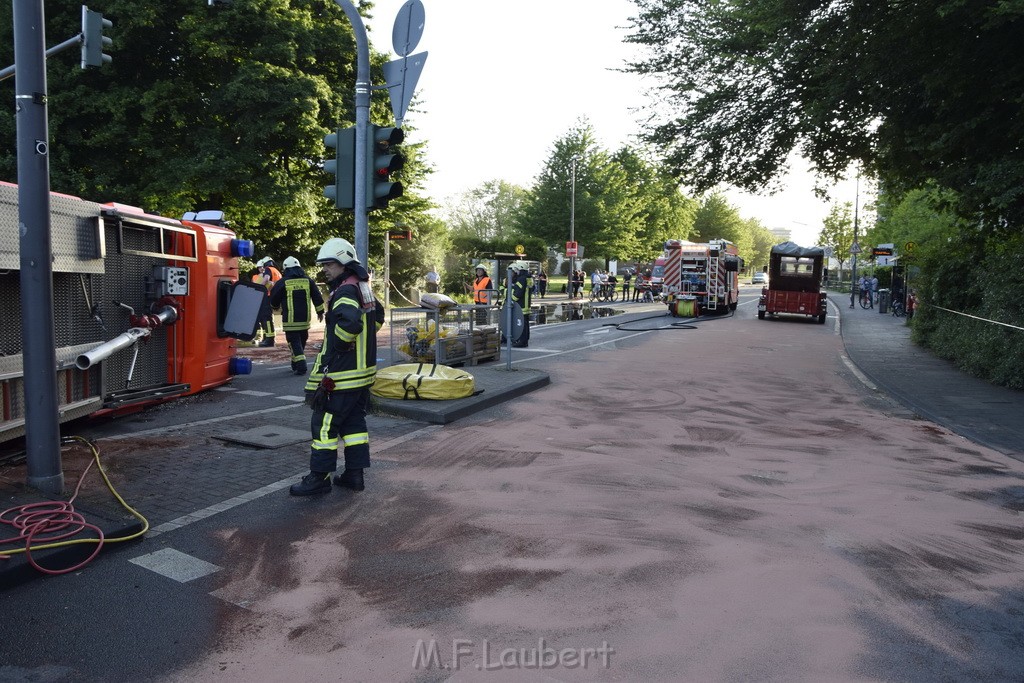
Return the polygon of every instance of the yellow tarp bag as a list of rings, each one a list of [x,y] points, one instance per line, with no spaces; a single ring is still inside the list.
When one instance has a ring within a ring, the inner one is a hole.
[[[395,365],[378,370],[375,381],[370,392],[379,397],[413,400],[449,400],[467,397],[474,394],[475,386],[473,376],[467,372],[447,366],[427,363]]]

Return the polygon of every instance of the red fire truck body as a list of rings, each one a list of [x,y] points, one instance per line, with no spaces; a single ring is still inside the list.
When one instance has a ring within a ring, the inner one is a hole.
[[[238,256],[251,255],[251,241],[239,240],[224,226],[220,212],[207,212],[207,220],[177,220],[144,213],[141,209],[114,203],[100,204],[52,192],[51,205],[52,276],[58,410],[60,422],[88,415],[136,410],[145,405],[195,393],[228,382],[233,375],[248,372],[248,360],[235,358],[237,335],[227,336],[222,327],[238,275]],[[18,220],[18,188],[14,185],[0,182],[0,338],[0,443],[24,433],[25,414]]]
[[[742,262],[735,244],[723,239],[717,239],[704,243],[695,243],[683,240],[668,240],[665,244],[665,275],[662,293],[671,313],[681,317],[696,317],[703,314],[721,314],[736,310],[739,296],[739,272],[742,268]]]

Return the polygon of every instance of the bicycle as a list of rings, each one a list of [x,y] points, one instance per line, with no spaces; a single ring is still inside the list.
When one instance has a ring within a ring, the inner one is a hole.
[[[904,303],[899,298],[891,302],[891,315],[894,317],[904,317],[906,314]]]
[[[872,300],[871,295],[869,290],[860,290],[860,305],[863,309],[867,309],[872,307]]]

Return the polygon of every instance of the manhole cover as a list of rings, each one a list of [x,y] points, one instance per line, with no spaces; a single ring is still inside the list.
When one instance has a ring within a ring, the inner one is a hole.
[[[243,444],[261,448],[271,449],[298,443],[307,442],[311,439],[309,431],[274,425],[266,425],[248,428],[243,431],[222,433],[215,437],[230,442]]]

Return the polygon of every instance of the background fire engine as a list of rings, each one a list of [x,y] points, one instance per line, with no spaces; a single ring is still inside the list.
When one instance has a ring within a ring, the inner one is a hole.
[[[720,314],[737,310],[739,294],[739,280],[738,275],[743,263],[735,244],[722,238],[704,243],[695,243],[682,240],[668,240],[665,244],[665,272],[662,293],[671,313],[681,317],[696,317],[702,314]]]
[[[224,225],[221,212],[190,214],[180,221],[144,213],[141,209],[113,203],[99,204],[56,193],[51,194],[54,310],[58,403],[61,422],[86,415],[138,409],[145,404],[194,393],[229,382],[232,375],[249,372],[249,360],[235,358],[236,338],[246,338],[243,334],[225,332],[224,325],[233,293],[238,283],[238,256],[252,255],[252,242],[237,239]],[[24,414],[17,186],[0,182],[0,443],[24,433]]]

